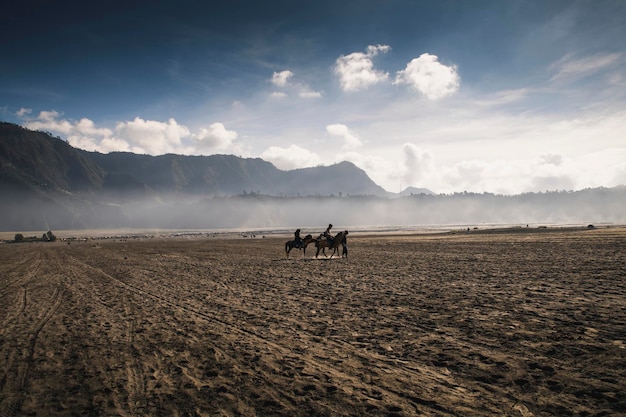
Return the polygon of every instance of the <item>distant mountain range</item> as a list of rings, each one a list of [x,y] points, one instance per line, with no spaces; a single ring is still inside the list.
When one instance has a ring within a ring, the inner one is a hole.
[[[348,225],[386,225],[482,222],[486,221],[511,222],[516,212],[524,222],[543,221],[575,221],[582,212],[581,221],[623,221],[626,188],[603,189],[573,193],[559,193],[558,199],[544,194],[525,194],[514,206],[498,211],[503,202],[512,202],[510,197],[466,193],[439,197],[428,190],[410,187],[398,194],[388,192],[373,182],[364,171],[349,162],[326,166],[284,171],[259,158],[243,158],[230,155],[190,156],[170,154],[159,156],[140,155],[126,152],[98,153],[74,148],[65,141],[46,132],[32,131],[13,124],[0,122],[0,231],[47,230],[132,227],[149,228],[180,228],[287,227],[303,225],[321,225],[330,222]],[[559,205],[544,215],[543,207],[556,201]],[[517,209],[527,203],[533,204],[521,212]]]
[[[45,132],[33,131],[8,123],[0,123],[0,181],[42,192],[60,192],[98,194],[114,200],[140,196],[180,194],[189,195],[219,195],[223,196],[250,193],[278,196],[337,195],[365,195],[390,196],[385,190],[373,182],[364,171],[349,162],[343,162],[335,165],[284,171],[277,169],[274,165],[259,158],[243,158],[230,155],[190,156],[168,154],[159,156],[141,155],[125,152],[114,152],[106,154],[85,151],[71,146],[60,138],[56,138]]]

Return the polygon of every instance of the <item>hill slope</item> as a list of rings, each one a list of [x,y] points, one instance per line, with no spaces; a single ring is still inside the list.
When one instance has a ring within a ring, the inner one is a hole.
[[[128,227],[128,208],[151,202],[160,206],[187,200],[204,199],[217,196],[225,197],[245,194],[283,196],[369,195],[386,196],[387,192],[371,180],[363,170],[348,162],[330,166],[287,171],[280,170],[270,163],[258,158],[243,158],[230,155],[190,156],[169,154],[160,156],[140,155],[125,152],[101,153],[84,151],[73,147],[63,140],[44,132],[32,131],[13,124],[0,122],[0,191],[4,197],[0,203],[0,229],[41,229],[51,222],[56,223],[56,228],[111,227]]]
[[[235,195],[248,192],[272,195],[328,195],[342,193],[350,195],[371,195],[386,196],[387,192],[371,180],[363,170],[348,162],[326,167],[309,168],[292,171],[281,171],[270,163],[258,158],[243,158],[230,155],[190,156],[169,154],[160,156],[140,155],[124,152],[114,152],[107,154],[88,152],[74,148],[59,138],[55,138],[46,133],[31,131],[9,123],[0,123],[0,182],[42,191],[61,190],[73,193],[91,193],[93,197],[100,193],[107,196],[129,197],[134,196],[183,194],[188,195]]]

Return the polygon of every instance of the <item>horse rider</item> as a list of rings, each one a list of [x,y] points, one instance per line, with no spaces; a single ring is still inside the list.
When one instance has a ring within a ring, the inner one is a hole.
[[[297,229],[294,233],[294,239],[297,248],[301,248],[303,244],[303,241],[300,236],[300,229]]]
[[[332,224],[329,224],[326,230],[323,234],[327,239],[329,246],[331,245],[333,240],[333,236],[331,232],[331,230],[333,226]]]

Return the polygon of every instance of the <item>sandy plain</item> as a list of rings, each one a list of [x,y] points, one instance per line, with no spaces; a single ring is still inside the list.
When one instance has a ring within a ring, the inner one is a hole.
[[[288,259],[283,252],[287,237],[119,239],[45,243],[0,244],[0,416],[339,416],[611,416],[626,415],[626,228],[615,227],[591,229],[473,231],[469,233],[381,235],[350,234],[349,258],[315,259],[313,250],[292,252]]]

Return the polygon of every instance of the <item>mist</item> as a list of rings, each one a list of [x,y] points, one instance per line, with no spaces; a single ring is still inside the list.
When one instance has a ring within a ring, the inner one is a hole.
[[[41,198],[17,201],[0,206],[0,230],[7,231],[88,229],[117,229],[122,228],[196,230],[212,229],[285,230],[300,228],[309,233],[322,232],[328,223],[332,223],[336,230],[373,227],[459,226],[549,224],[606,224],[626,222],[626,215],[623,209],[626,198],[626,186],[611,188],[600,188],[571,192],[530,193],[512,196],[488,194],[462,193],[447,195],[413,195],[397,198],[362,196],[334,197],[273,197],[255,194],[226,197],[168,196],[128,198],[120,202],[102,201],[96,202],[72,198],[45,200]]]

